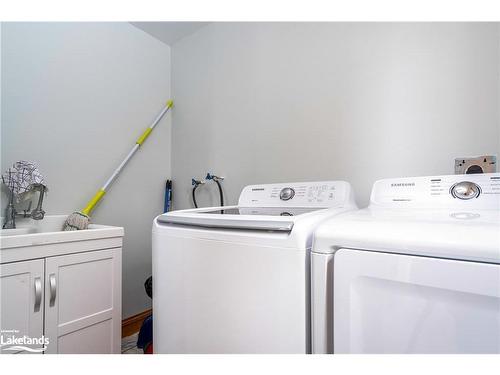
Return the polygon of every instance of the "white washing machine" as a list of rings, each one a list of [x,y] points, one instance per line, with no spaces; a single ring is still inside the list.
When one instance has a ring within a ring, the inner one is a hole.
[[[365,209],[342,215],[321,225],[315,233],[312,257],[312,353],[500,353],[500,174],[496,174],[464,175],[389,179],[376,182],[373,187],[370,206]]]
[[[340,213],[356,208],[350,184],[342,181],[327,181],[246,186],[243,190],[237,206],[191,209],[171,212],[156,217],[153,226],[153,272],[154,353],[310,353],[310,250],[313,232],[319,223]]]

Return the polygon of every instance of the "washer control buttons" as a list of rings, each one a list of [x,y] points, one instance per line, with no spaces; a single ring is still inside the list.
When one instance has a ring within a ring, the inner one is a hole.
[[[289,200],[293,198],[295,194],[295,192],[293,188],[283,188],[280,192],[280,199],[284,201],[285,201]]]
[[[477,198],[480,194],[481,190],[479,186],[472,182],[467,181],[463,181],[453,185],[450,190],[452,196],[459,199],[466,200]]]

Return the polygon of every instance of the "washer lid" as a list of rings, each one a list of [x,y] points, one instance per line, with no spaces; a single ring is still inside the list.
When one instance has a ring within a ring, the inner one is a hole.
[[[344,181],[318,181],[312,182],[269,184],[246,186],[240,194],[238,206],[215,207],[174,211],[162,215],[157,218],[157,222],[211,228],[243,229],[273,231],[290,232],[299,218],[312,217],[308,214],[322,210],[335,208],[339,210],[356,207],[350,184]]]
[[[256,216],[275,216],[288,217],[297,216],[316,211],[323,208],[285,207],[242,207],[235,206],[227,208],[223,207],[213,208],[207,208],[192,212],[198,214],[231,215]]]
[[[159,216],[158,221],[164,223],[212,228],[242,229],[276,231],[291,231],[297,218],[302,216],[323,209],[321,208],[297,208],[293,207],[283,208],[272,207],[268,208],[228,206],[226,207],[214,207],[170,212]]]

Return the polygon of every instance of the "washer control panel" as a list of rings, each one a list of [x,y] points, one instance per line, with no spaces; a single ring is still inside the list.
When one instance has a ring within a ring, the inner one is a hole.
[[[371,198],[371,203],[376,205],[393,206],[404,206],[426,208],[437,208],[468,207],[476,209],[500,209],[500,173],[487,173],[489,174],[456,175],[390,179],[377,181],[373,186]]]
[[[289,183],[279,184],[253,185],[245,187],[240,196],[238,205],[244,207],[328,207],[337,206],[344,203],[349,199],[353,199],[350,185],[346,182],[342,181],[324,181],[320,182]]]

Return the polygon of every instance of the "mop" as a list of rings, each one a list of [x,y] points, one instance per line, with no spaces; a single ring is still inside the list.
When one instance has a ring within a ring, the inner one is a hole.
[[[87,229],[90,221],[90,214],[94,208],[104,196],[111,185],[129,161],[151,133],[154,128],[173,105],[173,101],[169,100],[158,116],[153,122],[142,134],[137,140],[135,144],[124,160],[122,162],[103,186],[93,197],[82,211],[73,212],[66,220],[63,226],[64,231],[82,230]]]

